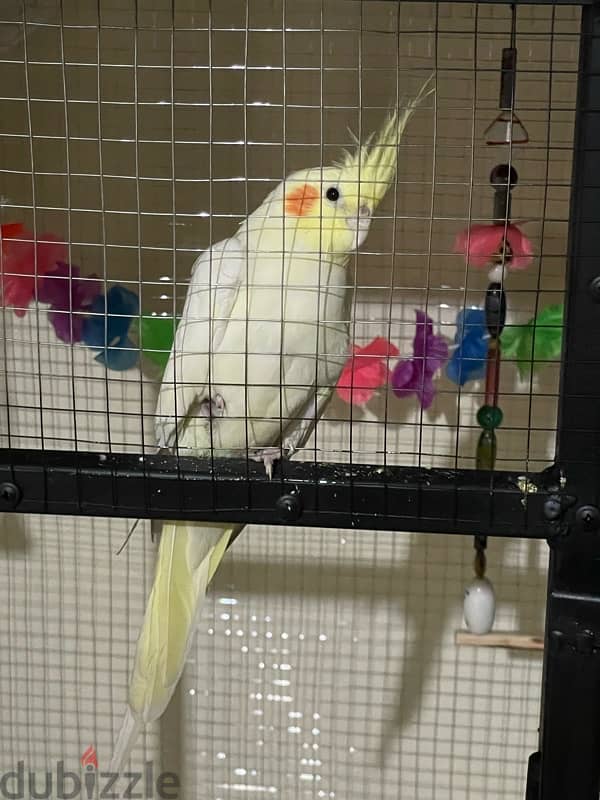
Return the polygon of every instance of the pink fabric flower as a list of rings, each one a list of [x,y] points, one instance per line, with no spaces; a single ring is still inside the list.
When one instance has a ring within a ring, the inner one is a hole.
[[[471,226],[457,234],[454,246],[454,252],[463,254],[466,258],[467,262],[476,267],[484,267],[490,263],[492,256],[500,251],[502,241],[505,236],[512,255],[506,262],[508,268],[517,270],[524,269],[531,263],[533,255],[533,248],[531,242],[515,224],[501,224],[485,225],[481,224]]]
[[[392,343],[382,337],[378,337],[364,347],[353,346],[353,354],[346,363],[336,386],[336,392],[341,399],[354,405],[363,406],[372,398],[376,389],[387,384],[389,377],[389,370],[386,362],[388,358],[397,356],[400,352]]]
[[[0,294],[3,307],[13,307],[17,316],[24,316],[29,305],[35,294],[35,286],[36,270],[38,276],[44,275],[55,267],[57,262],[66,259],[67,245],[53,234],[42,233],[36,243],[31,232],[26,230],[22,222],[0,225],[1,253]]]

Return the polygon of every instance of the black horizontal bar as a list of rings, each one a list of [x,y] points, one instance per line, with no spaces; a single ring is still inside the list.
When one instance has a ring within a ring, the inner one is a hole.
[[[284,460],[277,464],[273,478],[269,481],[262,464],[242,459],[203,459],[157,455],[146,456],[53,451],[0,449],[0,481],[17,485],[21,499],[15,504],[0,493],[0,509],[32,513],[192,520],[274,524],[298,524],[310,526],[544,538],[549,534],[541,510],[547,493],[540,473],[525,475],[517,472],[387,467],[338,463],[330,464]],[[526,477],[530,493],[521,491]]]

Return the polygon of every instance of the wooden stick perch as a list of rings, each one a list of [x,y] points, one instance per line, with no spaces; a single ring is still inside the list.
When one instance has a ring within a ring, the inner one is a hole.
[[[458,646],[471,646],[505,648],[511,649],[535,651],[543,651],[544,647],[544,643],[543,636],[530,635],[496,631],[480,635],[471,633],[464,630],[460,630],[455,632],[455,644]]]

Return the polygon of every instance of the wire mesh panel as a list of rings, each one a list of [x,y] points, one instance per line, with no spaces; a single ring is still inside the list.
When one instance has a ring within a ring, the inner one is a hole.
[[[397,175],[373,217],[364,246],[346,257],[347,308],[341,315],[349,327],[349,341],[312,343],[311,348],[338,348],[326,357],[333,367],[300,382],[290,372],[285,406],[269,408],[274,432],[265,435],[271,445],[304,410],[294,398],[335,392],[327,412],[328,423],[300,448],[295,460],[447,468],[474,467],[479,426],[475,412],[485,401],[484,383],[464,382],[471,359],[461,339],[476,330],[457,323],[457,314],[483,303],[488,271],[467,266],[454,244],[459,232],[495,221],[490,169],[503,163],[518,167],[518,184],[511,187],[513,221],[525,220],[535,254],[533,268],[505,273],[508,306],[507,331],[562,303],[578,37],[577,10],[521,10],[515,30],[504,7],[452,6],[395,7],[375,3],[366,7],[329,4],[299,8],[252,6],[119,8],[83,4],[22,8],[18,3],[5,12],[7,89],[3,179],[6,222],[20,223],[40,242],[38,272],[60,256],[70,265],[52,282],[36,281],[36,297],[54,302],[48,336],[44,337],[47,305],[39,302],[23,317],[7,316],[5,406],[14,423],[5,427],[5,443],[17,447],[101,451],[108,456],[89,496],[79,484],[80,507],[101,513],[103,507],[162,515],[165,500],[142,488],[120,490],[114,474],[132,476],[132,464],[117,457],[129,449],[149,456],[137,473],[162,467],[151,459],[157,443],[153,414],[144,413],[145,398],[155,393],[198,252],[230,235],[285,177],[308,165],[330,165],[352,141],[348,129],[363,142],[380,127],[386,109],[413,95],[433,71],[437,90],[415,113],[399,143]],[[517,358],[544,366],[535,377],[508,364],[500,374],[499,402],[504,414],[496,459],[497,468],[535,474],[551,461],[558,368],[526,344]],[[504,46],[520,46],[517,109],[527,117],[528,145],[487,146],[485,130],[497,114],[499,67]],[[464,368],[458,386],[437,369],[433,399],[401,385],[396,393],[384,390],[388,368],[405,381],[414,340],[425,333],[425,317],[431,321],[451,369]],[[53,408],[43,385],[47,353],[83,338],[100,364],[95,380],[69,375],[62,404]],[[241,429],[228,448],[211,447],[211,455],[247,458],[261,414],[249,397],[221,410],[214,432]],[[250,350],[282,322],[275,309],[272,323],[244,311],[250,347],[231,351],[230,376],[215,375],[214,395],[261,380],[245,374]],[[385,384],[352,393],[348,382],[366,380],[353,369],[336,378],[351,348],[366,348],[375,340],[390,343],[371,359]],[[177,513],[266,506],[242,491],[227,505],[210,482],[202,486],[203,504],[194,504],[184,495],[168,509]],[[138,383],[139,406],[124,408],[110,402],[111,386],[119,393],[123,381]],[[76,429],[83,416],[107,426],[103,438]],[[62,436],[49,440],[44,428],[56,413],[65,418]],[[56,502],[41,483],[23,499],[34,504]],[[32,386],[16,400],[10,393],[18,372],[25,372]],[[269,347],[280,370],[289,369],[278,354],[286,346],[277,335]],[[79,269],[76,296],[66,298],[62,282]],[[6,287],[17,309],[28,305],[32,295]],[[24,365],[18,341],[28,341],[35,368]],[[47,233],[66,241],[67,247],[42,248]],[[140,374],[118,368],[136,361],[141,344]],[[127,442],[110,433],[121,417]],[[184,420],[187,408],[181,397],[173,416]],[[80,469],[98,467],[97,460],[78,459]],[[466,523],[469,515],[455,508],[453,516]],[[19,281],[19,264],[6,274]],[[25,413],[25,434],[15,426]]]
[[[241,786],[286,797],[451,797],[487,796],[517,799],[523,795],[527,757],[535,746],[539,716],[540,657],[535,653],[486,648],[455,647],[454,631],[462,625],[462,594],[456,590],[470,580],[471,547],[449,537],[400,537],[381,532],[365,538],[357,533],[301,529],[298,536],[283,540],[276,529],[255,529],[240,538],[217,580],[214,599],[203,612],[195,667],[186,671],[181,692],[183,737],[195,747],[185,747],[178,763],[185,783],[212,797],[237,797]],[[496,624],[500,630],[534,632],[542,630],[546,558],[538,547],[494,540],[489,546],[490,571],[500,600]]]
[[[3,330],[1,413],[2,479],[11,487],[2,502],[16,510],[128,518],[73,522],[41,516],[3,519],[7,650],[2,658],[3,762],[9,768],[22,757],[35,769],[60,758],[74,765],[91,742],[102,765],[110,758],[141,617],[154,549],[142,524],[118,558],[113,556],[136,517],[254,522],[227,555],[202,616],[182,683],[161,725],[151,726],[131,762],[155,761],[179,775],[183,796],[233,798],[245,791],[284,797],[521,797],[527,756],[536,746],[540,655],[455,647],[454,632],[462,623],[462,588],[471,573],[472,547],[462,539],[399,537],[384,528],[542,538],[548,533],[539,509],[548,492],[542,472],[554,461],[580,28],[579,7],[454,3],[328,2],[90,2],[7,0],[0,11],[0,163]],[[499,598],[498,627],[540,634],[547,552],[534,542],[507,539],[489,543],[487,558]],[[183,310],[196,258],[237,231],[242,269],[228,330],[218,360],[200,334],[191,355],[207,363],[204,383],[186,368],[185,326],[206,325],[212,343],[220,334],[231,289],[218,249],[195,269],[197,305]],[[424,96],[398,142],[381,139],[387,113],[415,98],[430,77],[434,93]],[[378,181],[367,155],[355,160],[356,180],[324,168],[351,162],[358,146],[377,153]],[[288,460],[290,430],[317,417]],[[398,160],[381,189],[381,166],[390,150]],[[303,270],[294,275],[288,252],[300,246]],[[282,530],[263,523],[301,520],[309,527]],[[298,225],[315,201],[321,210],[312,226]],[[381,529],[369,536],[335,526]]]

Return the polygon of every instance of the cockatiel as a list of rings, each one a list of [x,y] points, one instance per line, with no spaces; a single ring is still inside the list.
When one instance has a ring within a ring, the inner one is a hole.
[[[413,111],[433,90],[430,78],[416,97],[388,116],[381,130],[337,164],[294,172],[267,196],[261,206],[242,223],[234,236],[214,245],[196,259],[180,322],[160,388],[156,416],[157,445],[184,455],[262,458],[270,476],[273,461],[283,453],[289,455],[305,442],[325,406],[347,358],[349,317],[352,281],[348,268],[349,255],[365,241],[374,212],[395,177],[398,142]],[[177,685],[191,644],[203,597],[231,539],[242,527],[215,523],[164,522],[162,530],[154,580],[137,646],[127,708],[111,764],[111,771],[120,772],[141,729],[163,713]]]

